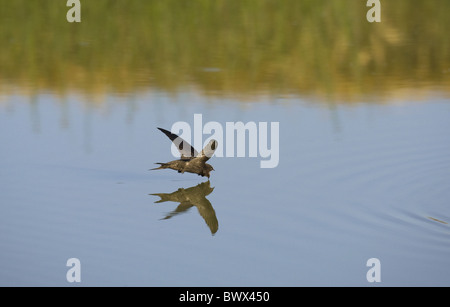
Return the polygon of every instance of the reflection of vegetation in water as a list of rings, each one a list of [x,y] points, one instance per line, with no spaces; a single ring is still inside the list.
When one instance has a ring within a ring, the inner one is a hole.
[[[168,214],[164,219],[168,219],[178,214],[185,212],[194,206],[197,207],[199,213],[205,221],[213,235],[218,231],[218,221],[214,209],[209,201],[206,197],[215,189],[210,187],[210,181],[209,181],[201,183],[196,186],[185,189],[181,188],[172,193],[161,193],[149,194],[152,195],[159,196],[161,199],[154,203],[160,203],[168,201],[180,203],[175,210]]]
[[[370,24],[365,18],[367,10],[366,1],[336,0],[284,0],[280,1],[260,0],[220,0],[110,1],[106,0],[82,1],[82,23],[73,25],[66,21],[66,1],[41,0],[37,1],[13,0],[0,0],[0,46],[0,91],[5,92],[7,84],[40,89],[47,89],[62,93],[75,90],[85,93],[101,94],[110,91],[126,93],[150,87],[167,91],[175,91],[193,85],[205,94],[251,96],[261,94],[293,94],[326,96],[331,99],[351,99],[366,95],[382,96],[400,88],[439,86],[444,87],[450,85],[450,36],[446,33],[450,26],[448,15],[450,2],[446,0],[415,1],[401,0],[382,2],[382,22]]]

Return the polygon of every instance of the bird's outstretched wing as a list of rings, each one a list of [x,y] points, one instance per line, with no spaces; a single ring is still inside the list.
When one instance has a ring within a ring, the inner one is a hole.
[[[198,156],[198,152],[186,141],[177,135],[170,132],[170,131],[161,128],[157,128],[161,131],[167,136],[169,137],[181,154],[181,159],[190,159],[195,157]]]
[[[217,232],[219,225],[218,220],[216,216],[215,211],[211,203],[207,198],[203,197],[203,198],[198,201],[198,202],[194,204],[197,208],[199,213],[202,217],[208,226],[210,230],[212,235],[213,235]]]
[[[201,153],[196,157],[200,158],[203,162],[205,162],[211,158],[217,148],[218,144],[219,143],[215,140],[213,139],[209,141],[209,142],[204,148]]]

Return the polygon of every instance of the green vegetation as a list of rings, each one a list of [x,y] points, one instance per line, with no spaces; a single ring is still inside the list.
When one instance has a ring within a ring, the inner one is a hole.
[[[261,95],[303,95],[329,100],[352,101],[365,97],[369,99],[388,99],[406,89],[450,88],[450,20],[447,15],[450,10],[450,0],[413,1],[409,0],[382,1],[381,23],[369,23],[366,19],[366,1],[344,0],[169,0],[142,1],[138,0],[81,0],[81,23],[67,23],[66,18],[66,1],[44,0],[0,0],[0,92],[6,93],[11,88],[47,90],[63,95],[73,91],[85,94],[102,95],[109,92],[128,93],[150,89],[174,92],[193,87],[204,95],[233,96],[243,98]]]

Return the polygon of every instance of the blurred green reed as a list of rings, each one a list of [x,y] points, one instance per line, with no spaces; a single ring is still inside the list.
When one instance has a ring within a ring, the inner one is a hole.
[[[4,94],[16,87],[25,93],[46,90],[64,95],[72,91],[89,95],[103,95],[109,92],[126,94],[150,89],[176,93],[187,88],[199,91],[202,95],[229,96],[252,99],[261,95],[299,95],[322,99],[349,102],[362,98],[387,100],[411,89],[427,91],[436,88],[448,93],[450,82],[450,17],[450,0],[401,0],[381,1],[382,8],[381,23],[369,23],[366,19],[366,0],[155,0],[151,1],[131,0],[81,0],[81,23],[68,23],[66,19],[66,0],[0,0],[0,93]]]

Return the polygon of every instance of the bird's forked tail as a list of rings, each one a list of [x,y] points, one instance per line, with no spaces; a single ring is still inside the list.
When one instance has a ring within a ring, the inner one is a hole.
[[[148,170],[153,170],[164,169],[168,168],[168,164],[166,163],[156,163],[154,164],[159,164],[160,166],[156,168],[150,169]]]

